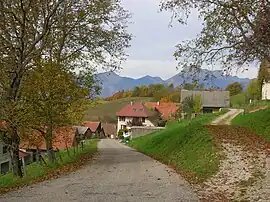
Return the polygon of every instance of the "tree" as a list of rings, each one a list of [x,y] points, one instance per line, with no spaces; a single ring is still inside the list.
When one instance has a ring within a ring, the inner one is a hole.
[[[182,109],[180,106],[175,113],[174,115],[175,119],[179,119],[178,120],[182,119]]]
[[[8,126],[7,130],[8,138],[5,139],[10,149],[13,174],[22,177],[22,173],[19,158],[19,150],[20,138],[18,132],[19,127],[24,127],[25,117],[28,112],[22,100],[22,94],[24,90],[22,86],[29,72],[40,67],[43,62],[52,62],[64,67],[68,70],[85,71],[90,71],[93,73],[98,64],[108,70],[114,70],[118,68],[121,61],[125,59],[125,55],[124,50],[129,46],[130,36],[126,31],[127,21],[129,14],[122,8],[119,0],[114,1],[102,0],[91,0],[87,1],[81,0],[72,1],[56,0],[38,0],[34,1],[30,0],[17,1],[11,0],[3,0],[0,4],[0,14],[1,18],[0,27],[0,82],[1,89],[0,93],[1,103],[0,109],[1,121],[6,121]]]
[[[250,101],[250,99],[253,100],[259,100],[261,96],[261,92],[260,85],[257,79],[254,79],[250,81],[248,85],[246,95],[247,93],[247,97]]]
[[[231,97],[232,96],[240,93],[244,90],[243,89],[242,85],[238,82],[234,82],[234,83],[229,84],[226,88],[225,90],[230,92]]]
[[[269,82],[270,80],[270,61],[266,60],[263,60],[260,65],[260,66],[257,79],[260,90],[261,90],[264,82]]]
[[[194,99],[193,108],[194,112],[196,113],[200,113],[202,108],[202,102],[201,95],[195,95]]]
[[[188,118],[191,118],[191,116],[193,112],[194,100],[192,96],[188,97],[186,97],[183,102],[182,105],[182,111],[186,114]]]
[[[195,86],[194,84],[188,83],[184,83],[183,85],[183,89],[188,90],[194,90]]]
[[[58,64],[44,64],[42,67],[30,72],[28,77],[23,85],[24,89],[22,96],[25,101],[25,104],[31,112],[28,117],[28,127],[37,131],[40,132],[46,143],[49,161],[53,163],[55,159],[52,144],[54,131],[59,127],[77,124],[81,122],[84,114],[86,103],[86,99],[89,93],[89,90],[77,84],[75,75],[67,72],[56,65]]]
[[[178,20],[181,24],[185,24],[190,15],[191,12],[197,10],[199,18],[203,21],[203,27],[200,33],[195,39],[184,41],[181,44],[177,45],[177,49],[174,55],[179,62],[179,67],[188,67],[191,65],[195,65],[199,67],[210,64],[218,64],[230,71],[234,67],[242,67],[254,61],[261,61],[265,60],[269,61],[270,51],[270,6],[269,1],[239,0],[230,0],[226,1],[220,0],[215,1],[211,0],[199,0],[195,1],[185,0],[163,0],[160,9],[173,12],[173,18]]]

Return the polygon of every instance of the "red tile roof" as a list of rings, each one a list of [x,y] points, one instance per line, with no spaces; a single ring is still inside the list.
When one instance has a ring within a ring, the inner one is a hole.
[[[73,127],[63,127],[56,129],[53,133],[53,148],[55,151],[58,147],[59,150],[64,150],[64,149],[73,147],[75,142],[76,129]],[[25,149],[36,149],[37,145],[40,150],[46,150],[46,145],[45,140],[42,136],[40,132],[34,131],[30,134],[27,141],[22,139],[20,146],[20,148]]]
[[[130,117],[143,117],[147,118],[147,117],[151,116],[151,114],[150,110],[145,107],[142,103],[131,103],[122,108],[119,112],[116,113],[117,116]]]
[[[96,131],[101,123],[102,122],[96,122],[87,121],[83,122],[83,125],[91,129],[92,132],[96,132]]]
[[[146,106],[151,109],[155,109],[161,114],[164,119],[174,119],[172,115],[176,113],[179,108],[179,107],[177,103],[173,103],[157,102],[146,102],[145,105]]]

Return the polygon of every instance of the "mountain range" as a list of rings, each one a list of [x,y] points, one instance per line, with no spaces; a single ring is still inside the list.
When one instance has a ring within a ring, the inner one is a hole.
[[[229,84],[234,82],[238,82],[242,84],[243,88],[245,89],[249,81],[249,78],[240,78],[236,76],[224,75],[224,72],[221,70],[217,70],[211,71],[206,69],[186,68],[174,76],[166,80],[164,80],[159,77],[153,77],[148,75],[138,79],[128,78],[130,77],[124,77],[120,76],[114,72],[110,72],[98,73],[97,78],[100,82],[102,88],[101,95],[103,97],[107,97],[112,95],[118,91],[132,89],[136,86],[144,85],[157,84],[162,84],[166,85],[173,84],[174,86],[178,86],[184,83],[192,83],[195,79],[199,84],[203,84],[204,88],[220,88],[224,89]]]

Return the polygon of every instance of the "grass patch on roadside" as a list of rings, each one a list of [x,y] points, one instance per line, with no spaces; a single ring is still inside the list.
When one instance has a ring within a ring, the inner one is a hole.
[[[202,115],[190,121],[181,121],[180,123],[176,122],[167,126],[167,129],[144,136],[136,138],[130,142],[130,146],[133,147],[139,151],[148,155],[162,162],[170,165],[174,167],[191,182],[201,182],[213,174],[218,170],[219,162],[219,157],[218,150],[204,125],[211,121],[221,113],[217,114],[208,114]]]
[[[61,151],[62,162],[60,160],[56,163],[52,164],[48,164],[44,166],[40,165],[40,164],[35,162],[27,166],[26,169],[27,175],[22,178],[15,177],[10,173],[0,176],[0,193],[4,193],[14,188],[18,188],[22,186],[31,184],[58,177],[59,175],[71,172],[75,170],[84,164],[97,150],[97,144],[98,140],[91,140],[85,145],[83,150],[80,148],[74,155],[73,149],[69,150],[70,155],[69,157],[67,150]]]
[[[270,108],[265,108],[267,109],[256,111],[257,112],[250,113],[243,115],[241,114],[236,117],[232,120],[232,125],[242,126],[247,128],[254,132],[260,136],[267,141],[270,142]]]

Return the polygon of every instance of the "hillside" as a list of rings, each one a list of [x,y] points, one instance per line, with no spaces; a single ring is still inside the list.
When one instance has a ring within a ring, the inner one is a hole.
[[[249,129],[269,142],[270,142],[270,108],[266,108],[268,109],[261,110],[243,115],[239,115],[235,118],[232,121],[232,125],[241,126],[245,127]]]
[[[176,122],[169,124],[165,130],[148,135],[136,138],[131,141],[130,145],[139,151],[151,156],[160,161],[171,165],[179,169],[186,178],[191,182],[198,181],[202,181],[217,171],[219,162],[217,150],[213,141],[207,130],[203,125],[212,120],[217,115],[213,114],[208,114],[197,117],[190,122],[186,120],[181,121],[180,123]]]
[[[93,107],[89,107],[85,114],[84,120],[91,121],[98,121],[111,123],[115,123],[117,122],[116,113],[118,111],[124,106],[132,101],[134,102],[138,102],[142,101],[144,102],[153,100],[151,99],[153,98],[141,97],[143,98],[131,97],[129,98],[125,98],[112,101],[104,101],[99,103],[95,106]]]
[[[235,76],[224,76],[223,71],[219,70],[212,71],[203,69],[198,72],[194,70],[190,69],[184,69],[174,76],[166,80],[163,80],[159,77],[155,77],[147,76],[137,79],[126,77],[122,77],[113,72],[108,72],[97,74],[97,78],[100,82],[102,89],[101,96],[106,97],[110,96],[116,92],[123,90],[127,90],[132,89],[136,86],[155,84],[167,84],[165,85],[173,84],[174,86],[178,86],[184,83],[191,83],[197,79],[199,84],[203,84],[205,88],[225,88],[229,84],[234,82],[238,82],[242,84],[245,89],[250,79],[244,78],[239,78]]]

